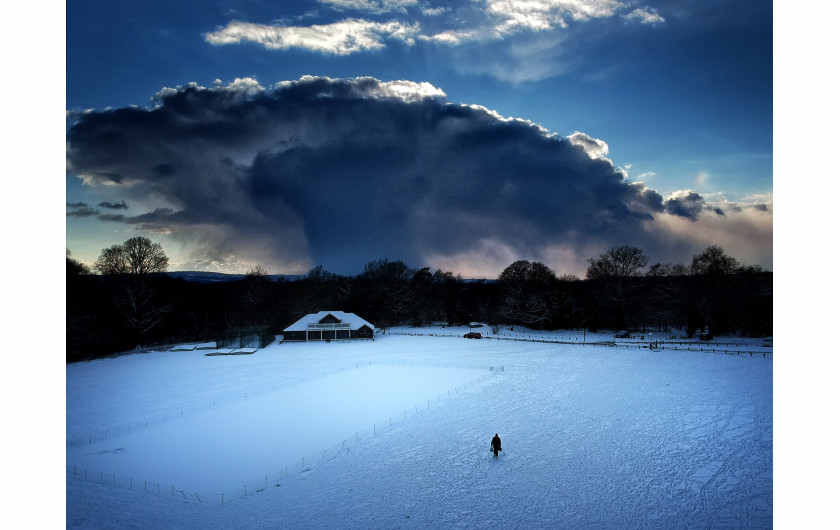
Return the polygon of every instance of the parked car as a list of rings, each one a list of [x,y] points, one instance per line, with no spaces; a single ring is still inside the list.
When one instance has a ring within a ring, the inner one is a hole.
[[[464,335],[464,338],[473,339],[480,339],[482,338],[481,333],[475,332],[469,332]]]
[[[711,333],[707,332],[700,333],[699,340],[704,341],[711,341],[713,337]]]
[[[615,334],[615,338],[630,338],[630,333],[626,331],[619,331],[619,332]]]

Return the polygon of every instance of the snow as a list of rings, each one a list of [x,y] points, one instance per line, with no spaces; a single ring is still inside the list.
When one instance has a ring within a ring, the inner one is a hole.
[[[360,426],[367,427],[371,419],[380,419],[380,429],[406,418],[408,409],[414,414],[416,405],[422,401],[425,410],[428,396],[438,396],[465,383],[470,377],[479,382],[486,372],[475,369],[440,367],[368,364],[300,384],[261,393],[229,403],[214,403],[185,417],[180,414],[172,414],[168,420],[133,425],[136,434],[131,434],[131,426],[111,430],[111,435],[100,434],[93,440],[78,437],[67,449],[67,464],[77,470],[106,470],[115,475],[152,478],[190,491],[207,492],[223,492],[250,482],[271,470],[274,477],[280,475],[277,471],[298,465],[317,448],[329,448],[337,440],[351,440],[351,445]],[[224,464],[207,466],[211,462]]]
[[[532,333],[522,329],[502,330],[502,337],[483,326],[481,340],[462,339],[466,328],[392,328],[372,342],[274,344],[249,355],[207,356],[201,351],[154,351],[66,365],[66,527],[71,528],[669,528],[771,528],[774,522],[773,349],[761,346],[761,339],[726,338],[712,344],[668,339],[673,333],[630,340],[579,332]],[[504,450],[494,461],[489,440],[498,431]],[[661,340],[663,348],[650,349],[650,342]]]

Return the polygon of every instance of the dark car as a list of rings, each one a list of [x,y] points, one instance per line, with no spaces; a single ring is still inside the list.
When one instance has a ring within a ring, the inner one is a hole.
[[[630,333],[626,331],[619,331],[619,332],[615,334],[615,338],[630,338]]]
[[[470,332],[466,334],[465,333],[464,338],[473,339],[481,339],[482,337],[480,333],[476,332]]]

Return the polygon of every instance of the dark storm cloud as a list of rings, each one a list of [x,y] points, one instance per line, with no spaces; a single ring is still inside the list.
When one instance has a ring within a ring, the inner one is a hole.
[[[124,200],[119,201],[113,200],[99,202],[98,206],[103,208],[110,209],[118,210],[120,209],[124,210],[128,209],[128,205],[126,204]]]
[[[182,223],[184,221],[173,218],[173,211],[168,208],[158,208],[153,211],[135,216],[127,216],[120,214],[102,214],[97,217],[101,220],[108,222],[115,222],[136,225],[144,229],[157,231],[167,229],[170,225]]]
[[[82,202],[77,202],[73,203],[66,203],[66,205],[69,210],[66,214],[67,217],[77,217],[79,218],[95,216],[99,214],[100,212],[91,206],[86,203]]]
[[[91,185],[119,186],[120,194],[155,211],[140,216],[100,215],[100,219],[169,233],[208,254],[258,255],[263,262],[276,268],[322,264],[330,271],[357,273],[366,261],[387,257],[423,266],[427,256],[463,253],[491,240],[524,255],[534,255],[543,245],[587,246],[633,242],[643,225],[660,211],[695,220],[705,206],[697,193],[664,201],[658,192],[627,181],[608,159],[590,156],[586,149],[523,120],[505,119],[482,107],[448,104],[440,91],[425,84],[402,82],[385,83],[369,78],[346,80],[307,78],[263,89],[250,80],[239,80],[228,87],[167,89],[159,95],[159,104],[153,109],[130,108],[82,114],[68,132],[68,168]]]
[[[708,206],[702,196],[695,192],[681,192],[665,201],[665,211],[670,214],[688,219],[693,221],[697,220],[698,216],[704,211],[709,211],[719,216],[726,216],[722,209],[718,207]]]

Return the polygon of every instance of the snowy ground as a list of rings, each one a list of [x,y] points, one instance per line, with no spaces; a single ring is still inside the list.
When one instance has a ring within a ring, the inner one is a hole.
[[[372,343],[276,344],[250,355],[206,357],[202,351],[152,352],[66,365],[66,526],[70,528],[772,528],[773,524],[773,348],[761,348],[757,339],[721,339],[718,345],[670,339],[673,333],[613,342],[611,335],[568,332],[526,335],[525,330],[504,330],[507,340],[463,340],[466,328],[392,329]],[[306,454],[289,454],[302,446],[285,445],[275,426],[290,423],[291,419],[310,418],[292,429],[304,438],[310,430],[328,428],[306,443]],[[359,398],[360,390],[378,383],[393,382],[378,398]],[[186,440],[199,461],[170,471],[191,454],[173,448]],[[497,431],[504,449],[496,462],[488,444]],[[242,472],[228,488],[214,481],[232,471]],[[349,418],[351,409],[359,409],[347,424],[331,430],[334,417]],[[650,341],[666,341],[660,349],[650,349]],[[228,441],[241,435],[241,445]],[[483,335],[499,338],[483,327]]]

